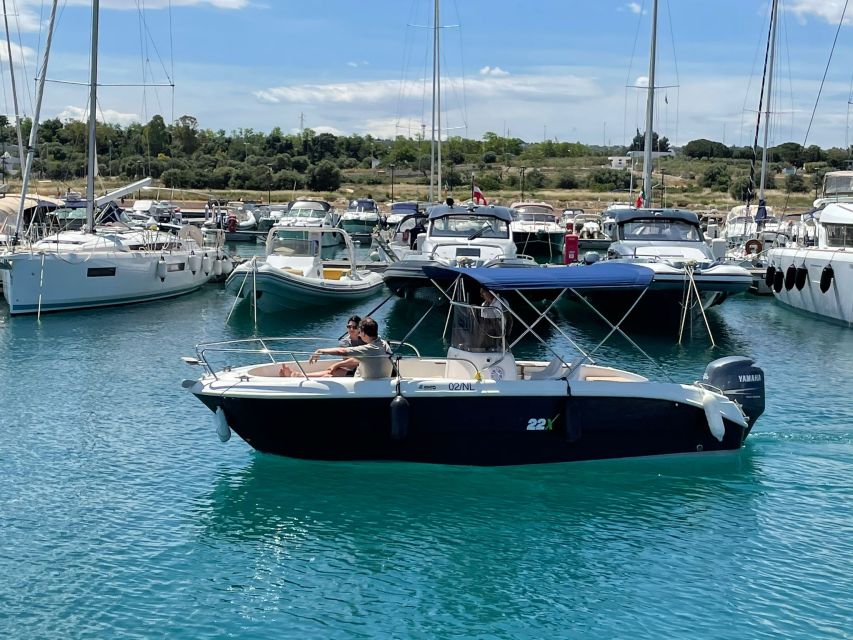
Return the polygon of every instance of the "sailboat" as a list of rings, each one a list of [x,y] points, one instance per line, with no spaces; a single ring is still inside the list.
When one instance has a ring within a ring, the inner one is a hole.
[[[428,207],[425,218],[419,215],[405,216],[397,226],[386,233],[378,232],[374,236],[378,249],[390,264],[383,274],[386,285],[399,296],[408,296],[425,292],[429,298],[435,299],[435,290],[424,271],[424,267],[459,266],[525,266],[538,266],[533,259],[518,256],[512,233],[512,212],[506,207],[467,205],[456,204],[449,197],[446,202]],[[433,37],[432,114],[430,174],[428,201],[434,203],[442,185],[441,126],[440,39],[440,1],[434,0]]]
[[[601,291],[591,295],[597,307],[606,309],[611,316],[619,317],[630,309],[634,319],[652,317],[657,325],[666,325],[672,321],[684,323],[687,318],[723,301],[730,295],[748,290],[753,278],[746,269],[726,262],[722,251],[715,255],[705,240],[697,215],[690,211],[653,207],[652,154],[658,0],[653,2],[648,90],[647,95],[643,188],[640,207],[616,211],[613,216],[613,242],[608,249],[606,262],[641,264],[655,272],[649,291],[638,305],[633,298],[629,299],[620,291]]]
[[[759,132],[763,123],[763,146],[761,162],[757,206],[749,202],[733,207],[726,217],[721,232],[727,246],[727,259],[749,269],[753,276],[753,285],[750,290],[755,294],[770,295],[770,289],[763,283],[766,264],[765,248],[778,241],[783,229],[782,220],[774,215],[773,209],[767,206],[765,197],[768,163],[768,148],[775,53],[778,1],[772,0],[767,44],[766,61],[760,93],[753,147],[753,159],[758,143]],[[753,180],[755,161],[751,163],[749,198],[752,197]]]
[[[134,228],[115,216],[111,222],[98,224],[96,213],[99,206],[128,192],[125,188],[97,200],[95,196],[96,155],[96,125],[99,0],[94,0],[92,10],[92,39],[88,129],[88,165],[85,226],[78,230],[60,231],[36,241],[25,239],[0,258],[0,273],[5,297],[12,315],[81,309],[142,302],[180,295],[196,290],[210,279],[226,257],[216,248],[204,248],[199,231],[185,226],[176,234],[170,227]],[[21,193],[26,193],[33,157],[32,151],[27,157]],[[40,81],[38,101],[40,107],[49,51],[47,43]],[[30,138],[32,147],[35,142],[39,110],[37,106]],[[52,37],[57,2],[54,0],[48,39]]]

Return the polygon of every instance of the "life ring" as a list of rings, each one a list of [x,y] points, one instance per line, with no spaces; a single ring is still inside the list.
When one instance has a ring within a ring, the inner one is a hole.
[[[786,270],[784,280],[784,284],[786,291],[790,291],[793,287],[795,283],[796,275],[796,269],[792,263]]]
[[[744,250],[747,255],[752,254],[760,254],[763,249],[763,245],[761,241],[755,238],[754,238],[747,241],[744,246]]]
[[[767,267],[765,278],[765,283],[768,288],[773,286],[774,279],[776,271],[776,268],[771,265]]]
[[[801,291],[804,287],[808,280],[808,270],[804,262],[803,265],[796,269],[795,284],[797,290]]]
[[[820,289],[822,293],[826,293],[829,289],[831,285],[834,278],[834,271],[831,265],[827,265],[822,271],[820,281]]]

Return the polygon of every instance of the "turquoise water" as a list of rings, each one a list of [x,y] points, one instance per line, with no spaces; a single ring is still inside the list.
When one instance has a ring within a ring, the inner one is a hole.
[[[853,501],[853,338],[849,330],[792,313],[769,299],[733,298],[711,315],[718,349],[699,333],[680,348],[669,339],[636,336],[677,380],[696,380],[709,360],[736,352],[755,356],[768,375],[768,408],[741,453],[492,469],[384,463],[323,463],[284,459],[256,453],[237,438],[220,444],[208,411],[179,384],[199,372],[179,361],[200,341],[252,336],[252,319],[244,310],[224,324],[233,300],[217,285],[172,301],[99,311],[11,319],[0,305],[0,467],[4,471],[0,501],[0,636],[14,638],[226,638],[479,637],[510,638],[849,638],[853,630]],[[259,334],[337,335],[349,314],[373,305],[260,321]],[[397,299],[377,314],[384,334],[399,339],[426,308]],[[600,351],[601,361],[661,376],[622,340]],[[560,315],[577,314],[570,335],[587,347],[596,343],[604,330],[579,307],[561,307]],[[425,352],[438,353],[444,317],[437,312],[412,339]],[[545,350],[526,343],[519,352],[545,356]]]

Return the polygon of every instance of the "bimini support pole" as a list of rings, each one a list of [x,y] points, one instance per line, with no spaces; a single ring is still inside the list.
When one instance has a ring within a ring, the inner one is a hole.
[[[716,346],[707,316],[706,312],[702,304],[701,296],[694,278],[694,264],[689,264],[684,267],[688,280],[688,289],[685,297],[679,334],[678,344],[681,344],[686,323],[689,317],[689,309],[694,295],[696,300],[713,348]]]
[[[234,302],[228,315],[227,315],[225,323],[228,323],[235,309],[241,298],[240,297],[242,293],[244,287],[248,279],[249,272],[247,271],[243,281],[238,291]],[[254,263],[256,259],[256,256],[253,256],[250,262]],[[253,269],[254,271],[254,264]]]

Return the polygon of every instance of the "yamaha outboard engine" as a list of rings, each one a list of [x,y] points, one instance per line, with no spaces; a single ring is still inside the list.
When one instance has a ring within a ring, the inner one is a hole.
[[[720,389],[725,396],[740,405],[749,422],[751,428],[765,409],[765,392],[764,373],[762,369],[754,365],[754,360],[748,357],[740,356],[731,356],[715,360],[706,366],[702,381],[709,385]]]

